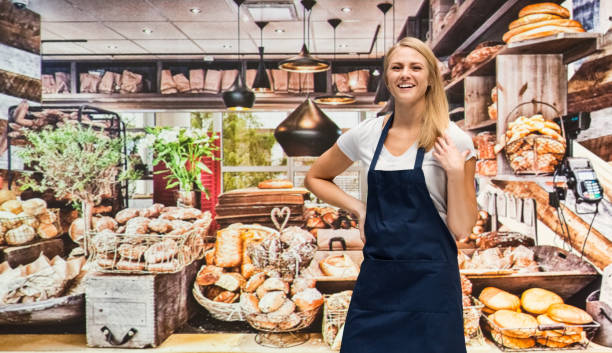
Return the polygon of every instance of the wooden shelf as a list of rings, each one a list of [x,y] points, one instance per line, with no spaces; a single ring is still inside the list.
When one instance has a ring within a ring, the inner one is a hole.
[[[466,130],[470,131],[482,129],[495,126],[497,124],[497,120],[486,120],[472,126],[466,127],[464,125],[464,130]]]
[[[192,109],[218,111],[226,109],[220,94],[191,94],[187,93],[162,95],[157,93],[136,93],[134,94],[49,94],[43,95],[43,101],[46,107],[87,104],[110,110],[141,110],[145,109],[154,110],[158,109],[163,110],[187,110]],[[325,93],[295,94],[256,93],[255,105],[252,111],[287,110],[292,110],[309,96],[312,98]],[[379,110],[380,106],[373,103],[375,92],[353,93],[357,100],[355,104],[335,106],[331,105],[325,106],[321,105],[321,108],[332,110]]]
[[[559,33],[551,36],[513,43],[507,44],[497,55],[538,54],[562,54],[564,64],[570,63],[600,50],[602,43],[602,35],[598,33],[586,32],[584,33]]]
[[[553,175],[530,175],[526,174],[522,175],[509,174],[492,176],[493,177],[484,176],[476,174],[476,177],[484,180],[495,181],[506,181],[525,182],[548,183],[552,183],[553,179]],[[566,181],[566,177],[557,175],[554,181],[557,183]]]
[[[450,101],[463,101],[464,91],[464,87],[463,82],[466,77],[473,76],[495,76],[495,59],[498,54],[495,54],[482,63],[473,67],[469,70],[465,72],[461,75],[452,80],[449,84],[445,86],[445,90]]]

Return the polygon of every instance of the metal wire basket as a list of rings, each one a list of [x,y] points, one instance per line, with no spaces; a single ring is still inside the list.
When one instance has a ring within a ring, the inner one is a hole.
[[[330,298],[334,295],[324,295],[325,300],[323,316],[322,333],[323,341],[333,350],[339,350],[342,337],[341,337],[346,319],[350,302],[350,294],[347,294],[348,301],[344,303],[345,305],[330,305]],[[338,295],[339,293],[334,294]]]
[[[484,305],[479,300],[472,296],[470,296],[470,301],[472,305],[463,307],[464,335],[466,345],[482,345],[484,342],[484,338],[482,332],[480,328],[480,319]]]
[[[203,238],[200,229],[192,229],[181,235],[139,234],[118,234],[109,230],[88,234],[89,253],[88,260],[94,270],[106,273],[139,274],[173,273],[181,270],[195,260],[203,257]]]
[[[492,340],[501,351],[532,351],[555,350],[583,350],[587,348],[589,343],[601,325],[595,321],[589,324],[581,325],[557,324],[559,325],[538,325],[537,328],[501,328],[493,321],[483,314],[482,317],[483,325],[490,334]]]
[[[321,307],[321,306],[308,311],[297,311],[283,317],[274,318],[266,314],[245,314],[245,319],[254,329],[265,332],[272,333],[285,333],[298,331],[310,326],[315,319]]]

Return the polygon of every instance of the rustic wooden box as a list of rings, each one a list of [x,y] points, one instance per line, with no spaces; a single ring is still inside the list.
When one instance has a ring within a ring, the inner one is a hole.
[[[95,274],[88,279],[86,286],[86,331],[87,345],[94,347],[108,347],[135,348],[156,347],[174,332],[186,323],[190,315],[191,288],[201,261],[196,261],[177,273],[149,275]]]

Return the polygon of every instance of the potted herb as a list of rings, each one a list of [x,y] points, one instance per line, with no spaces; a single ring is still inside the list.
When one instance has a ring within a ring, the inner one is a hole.
[[[169,172],[165,178],[167,180],[166,189],[179,187],[177,198],[179,205],[197,206],[199,199],[196,192],[203,192],[209,197],[208,190],[203,186],[201,178],[202,172],[213,173],[201,160],[205,157],[215,158],[213,152],[219,149],[213,142],[219,138],[214,134],[209,135],[208,131],[203,129],[170,127],[157,127],[145,129],[150,135],[140,140],[138,148],[139,152],[151,147],[154,155],[153,166],[163,162],[166,169],[154,172],[157,174]]]

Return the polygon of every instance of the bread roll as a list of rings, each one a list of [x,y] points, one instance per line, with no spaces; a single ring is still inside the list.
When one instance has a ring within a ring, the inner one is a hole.
[[[295,313],[291,313],[290,315],[286,317],[283,321],[278,324],[278,328],[282,330],[288,330],[292,329],[296,327],[301,323],[301,319],[299,315]]]
[[[280,278],[269,278],[265,280],[261,286],[261,288],[267,292],[272,291],[281,291],[288,295],[289,291],[289,283],[284,281]]]
[[[144,256],[147,263],[157,263],[169,260],[175,256],[178,251],[178,247],[175,241],[171,239],[167,238],[160,242],[154,244],[149,247],[145,252]]]
[[[258,184],[258,188],[263,189],[287,188],[293,188],[293,184],[292,182],[288,180],[276,179],[269,179],[271,180],[266,180],[261,182]]]
[[[117,250],[123,261],[124,260],[139,260],[147,249],[148,248],[144,245],[121,244]]]
[[[28,215],[31,216],[35,216],[39,215],[43,213],[47,210],[47,203],[42,199],[38,198],[34,198],[22,202],[21,206],[23,211],[24,212]]]
[[[506,347],[513,349],[523,349],[530,348],[534,346],[536,341],[534,338],[518,338],[512,337],[502,334],[497,331],[492,331],[491,334],[493,339],[500,344]]]
[[[553,336],[572,335],[579,334],[583,332],[582,327],[578,327],[564,324],[564,323],[551,319],[547,314],[537,315],[538,324],[542,327],[539,328],[546,328],[546,326],[563,326],[563,329],[547,330],[542,331],[543,336]]]
[[[547,311],[547,316],[554,320],[565,323],[578,325],[582,325],[591,323],[594,319],[588,313],[583,310],[573,306],[566,304],[560,304],[559,303],[550,305]]]
[[[324,300],[322,294],[315,288],[309,288],[305,290],[300,292],[299,292],[292,297],[292,299],[298,308],[298,311],[309,311],[317,308],[323,304]]]
[[[563,299],[555,293],[541,288],[531,288],[523,292],[521,296],[521,305],[524,310],[530,313],[535,314],[541,314],[546,313],[550,305],[557,303],[563,303]]]
[[[255,294],[249,293],[242,293],[240,297],[240,304],[242,309],[248,314],[257,314],[261,313],[260,309],[259,308],[259,300]]]
[[[120,224],[124,224],[131,219],[139,216],[139,210],[137,209],[132,208],[128,208],[118,212],[115,216],[116,221]]]
[[[545,2],[543,3],[539,3],[528,5],[523,8],[519,11],[518,17],[521,18],[534,14],[551,14],[565,18],[569,18],[570,14],[569,10],[557,4],[550,2]]]
[[[148,227],[150,231],[163,234],[168,233],[172,228],[170,221],[162,219],[153,219],[148,222]]]
[[[218,231],[215,246],[215,259],[214,261],[217,266],[224,267],[228,267],[239,266],[242,261],[242,242],[239,229],[226,228]]]
[[[354,277],[358,276],[359,272],[356,266],[350,258],[344,253],[337,255],[331,255],[319,262],[319,265],[323,274],[327,276],[342,277]]]
[[[174,272],[178,270],[180,266],[178,260],[176,259],[172,259],[169,261],[167,261],[159,263],[151,263],[147,264],[147,270],[152,272],[163,273],[169,273]]]
[[[259,315],[255,315],[255,317],[251,318],[251,320],[255,326],[261,329],[266,330],[272,330],[276,329],[277,325],[278,324],[270,320],[266,314],[257,314]]]
[[[513,36],[508,39],[508,43],[518,42],[521,41],[549,36],[554,35],[560,33],[581,33],[586,31],[581,27],[570,27],[548,26],[544,26],[527,31]]]
[[[296,307],[296,306],[291,300],[287,299],[286,299],[282,305],[277,309],[273,311],[268,313],[269,318],[273,321],[279,322],[279,323],[285,320],[289,315],[295,311]]]
[[[574,20],[564,19],[555,19],[533,23],[517,27],[505,33],[502,38],[504,42],[508,42],[509,39],[514,36],[531,30],[547,26],[572,27],[582,28],[580,23]]]
[[[316,284],[316,280],[312,278],[308,277],[297,277],[299,278],[295,278],[291,286],[291,294],[292,296],[309,288],[315,288]]]
[[[536,339],[537,343],[541,344],[541,345],[553,348],[564,348],[568,346],[573,343],[563,343],[554,341],[549,339],[545,337],[539,337],[537,338]]]
[[[43,213],[38,215],[37,218],[38,219],[40,223],[47,224],[53,224],[58,221],[57,220],[57,214],[53,211],[48,209]]]
[[[215,283],[215,285],[232,292],[236,291],[244,285],[245,281],[244,277],[238,273],[222,273],[219,278]]]
[[[97,218],[95,222],[92,219],[92,225],[94,229],[98,232],[100,232],[106,229],[108,229],[114,231],[117,229],[118,225],[117,221],[111,217],[107,216],[102,216],[104,217]]]
[[[557,19],[561,19],[563,18],[557,15],[547,14],[532,14],[517,19],[511,22],[508,29],[511,30],[520,26],[526,25],[538,22]]]
[[[121,260],[116,263],[116,267],[118,270],[131,271],[141,271],[145,270],[145,265],[144,263],[140,261],[126,260]]]
[[[263,284],[266,279],[265,273],[264,272],[260,272],[255,274],[247,281],[246,282],[243,288],[243,291],[247,293],[251,293],[255,292],[255,290]]]
[[[492,315],[493,320],[499,327],[504,329],[502,333],[506,336],[520,338],[528,338],[535,335],[538,324],[537,320],[532,316],[528,314],[515,312],[510,310],[499,310]]]
[[[285,294],[281,291],[275,291],[266,293],[260,300],[259,303],[259,309],[264,313],[268,313],[276,310],[280,308],[284,303],[286,299]]]
[[[215,297],[214,296],[213,301],[227,303],[229,304],[234,302],[238,299],[239,295],[239,294],[231,292],[232,291],[223,291]]]
[[[197,275],[196,279],[196,283],[202,286],[212,285],[217,281],[223,272],[222,268],[212,265],[204,265],[200,270]]]
[[[39,225],[37,229],[37,233],[40,237],[44,239],[48,239],[56,237],[59,233],[58,229],[57,228],[54,224],[44,224],[44,223]]]
[[[520,301],[519,297],[507,292],[497,288],[493,287],[485,287],[482,291],[478,299],[487,307],[494,310],[502,310],[504,309],[508,310],[517,311],[520,307]]]
[[[22,212],[22,201],[18,200],[10,200],[5,202],[0,206],[0,210],[10,212],[16,215]]]

